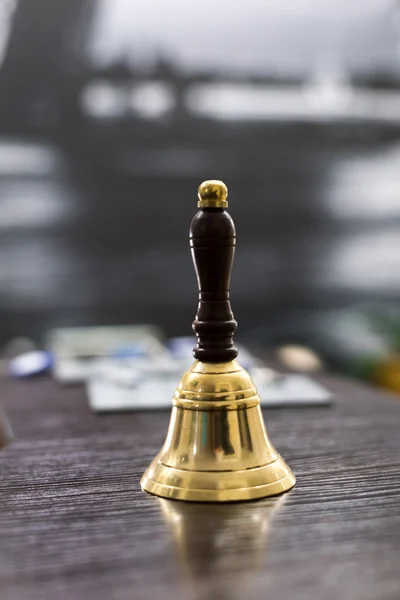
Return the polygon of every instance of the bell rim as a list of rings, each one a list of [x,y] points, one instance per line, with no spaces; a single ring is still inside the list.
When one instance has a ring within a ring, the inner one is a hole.
[[[185,471],[164,465],[156,458],[142,477],[140,484],[142,489],[148,493],[168,499],[197,502],[234,502],[254,500],[281,494],[293,488],[296,483],[296,477],[279,454],[276,459],[270,463],[261,467],[230,472],[231,481],[236,481],[236,487],[221,489],[212,489],[208,487],[197,487],[199,479],[212,474],[205,471]],[[155,467],[164,475],[167,480],[180,481],[178,486],[151,478]],[[257,479],[261,482],[257,485],[243,485],[249,480],[249,476],[257,470]],[[274,474],[279,473],[279,469],[284,472],[283,477],[274,478]]]

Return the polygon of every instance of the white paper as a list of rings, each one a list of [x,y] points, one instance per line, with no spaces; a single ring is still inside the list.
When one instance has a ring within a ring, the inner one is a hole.
[[[92,410],[96,412],[159,410],[171,408],[173,394],[179,379],[174,373],[169,376],[146,378],[136,385],[122,385],[106,378],[94,378],[88,382],[87,389],[89,404]],[[331,400],[331,393],[324,387],[307,376],[297,374],[280,376],[268,382],[257,383],[257,374],[252,375],[261,398],[261,407],[283,407],[329,405]]]

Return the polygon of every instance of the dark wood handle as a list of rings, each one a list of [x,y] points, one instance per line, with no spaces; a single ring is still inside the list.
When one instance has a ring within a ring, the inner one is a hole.
[[[205,206],[196,214],[191,224],[190,233],[190,240],[191,250],[199,287],[199,306],[193,325],[198,341],[193,353],[195,358],[204,362],[219,363],[231,361],[237,357],[238,352],[234,344],[233,337],[237,328],[237,324],[231,308],[229,296],[229,288],[236,241],[236,233],[233,221],[228,212],[222,208]]]

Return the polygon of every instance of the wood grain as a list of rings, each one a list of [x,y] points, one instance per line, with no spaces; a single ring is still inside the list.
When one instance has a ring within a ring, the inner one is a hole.
[[[271,598],[305,600],[397,600],[400,596],[400,400],[356,383],[325,377],[324,382],[338,394],[333,408],[274,410],[266,413],[267,428],[273,441],[299,478],[296,488],[284,497],[243,504],[209,506],[163,501],[139,491],[139,477],[163,442],[169,416],[167,412],[96,416],[89,412],[83,388],[61,388],[49,379],[18,383],[5,381],[0,384],[0,396],[15,432],[16,441],[0,452],[1,543],[0,550],[0,587],[2,600],[133,599],[198,599]]]

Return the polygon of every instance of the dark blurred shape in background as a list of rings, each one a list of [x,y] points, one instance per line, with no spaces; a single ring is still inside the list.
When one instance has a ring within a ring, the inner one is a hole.
[[[14,337],[25,336],[41,343],[47,330],[61,326],[153,322],[170,335],[188,335],[196,307],[196,284],[188,246],[188,227],[196,208],[196,188],[203,179],[222,178],[230,189],[230,209],[236,221],[239,239],[232,285],[233,305],[243,339],[269,345],[293,343],[313,348],[342,368],[345,361],[330,358],[342,353],[330,334],[356,304],[372,303],[384,314],[387,304],[397,305],[400,295],[400,3],[387,0],[333,0],[322,4],[316,0],[223,0],[219,2],[172,0],[3,0],[0,6],[0,342],[3,347]]]

